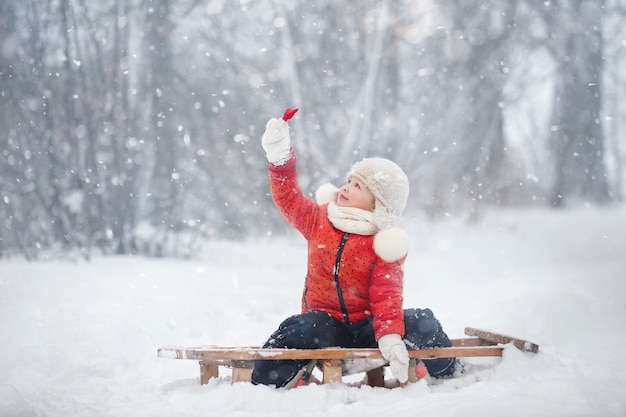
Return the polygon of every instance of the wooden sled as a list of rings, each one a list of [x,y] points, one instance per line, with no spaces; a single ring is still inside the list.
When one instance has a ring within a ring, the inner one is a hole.
[[[223,347],[207,346],[190,348],[160,348],[157,352],[158,358],[171,359],[198,360],[200,365],[200,383],[204,385],[212,378],[218,378],[220,366],[232,368],[232,383],[241,382],[250,382],[254,360],[292,360],[296,359],[315,360],[322,370],[324,384],[342,381],[342,366],[345,361],[360,359],[383,360],[380,350],[373,348],[344,348],[304,349],[265,349],[257,347]],[[410,363],[409,382],[416,382],[415,366],[417,359],[425,359],[459,357],[502,357],[503,347],[497,345],[512,343],[521,350],[534,353],[538,352],[539,346],[529,341],[483,330],[467,327],[464,332],[470,338],[451,339],[453,347],[413,350],[409,351]],[[384,386],[384,366],[379,366],[366,372],[368,384],[372,386]]]

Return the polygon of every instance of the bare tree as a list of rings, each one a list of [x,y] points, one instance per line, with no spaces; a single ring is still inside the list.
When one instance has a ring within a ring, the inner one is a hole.
[[[16,19],[15,6],[13,1],[0,2],[0,83],[1,87],[0,102],[0,135],[6,138],[11,127],[12,106],[17,90],[16,82],[17,72],[14,64],[17,57],[18,43],[18,36],[16,28]],[[18,225],[22,223],[20,217],[16,211],[17,204],[19,204],[15,185],[11,178],[15,179],[19,171],[15,165],[16,161],[9,150],[15,146],[8,142],[11,140],[7,137],[7,143],[0,155],[0,189],[7,190],[0,195],[0,218],[6,219],[4,225],[0,225],[0,256],[2,256],[14,246],[25,247],[18,231]]]
[[[554,184],[550,201],[554,206],[560,206],[569,198],[589,200],[598,203],[606,202],[609,198],[609,190],[604,163],[605,142],[601,119],[603,56],[602,17],[604,10],[604,2],[577,0],[575,1],[552,1],[548,7],[541,8],[541,15],[550,29],[550,37],[545,41],[557,64],[555,99],[553,107],[551,133],[551,142],[555,164]]]
[[[471,1],[439,3],[438,28],[431,33],[421,47],[426,49],[424,63],[418,63],[418,68],[424,72],[423,76],[414,77],[418,93],[414,104],[419,110],[421,117],[413,117],[419,127],[419,136],[410,146],[416,151],[403,153],[412,179],[418,186],[417,198],[433,213],[455,207],[474,212],[483,203],[506,203],[508,188],[517,181],[515,176],[508,175],[510,161],[506,151],[506,141],[503,125],[504,88],[508,80],[510,57],[510,35],[515,23],[517,2],[490,4]]]

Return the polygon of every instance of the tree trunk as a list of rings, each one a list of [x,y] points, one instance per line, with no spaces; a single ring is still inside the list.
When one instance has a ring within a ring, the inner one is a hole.
[[[176,75],[173,69],[173,55],[170,36],[173,29],[173,24],[170,19],[171,5],[170,0],[148,0],[149,5],[147,19],[147,37],[149,56],[149,69],[151,77],[150,90],[152,107],[150,117],[149,139],[152,143],[154,159],[152,183],[150,217],[153,224],[159,231],[160,241],[153,241],[154,249],[154,255],[161,256],[171,231],[177,226],[175,211],[177,207],[178,193],[176,163],[177,154],[176,137],[176,125],[174,120],[175,110],[177,106],[172,85],[175,81]]]
[[[555,176],[551,200],[554,206],[560,206],[569,198],[587,200],[598,204],[609,201],[609,189],[604,166],[604,138],[602,126],[600,122],[603,62],[602,53],[602,17],[603,1],[599,4],[581,1],[569,2],[560,10],[568,21],[559,26],[563,32],[555,36],[556,42],[554,50],[558,63],[559,72],[556,76],[556,91],[553,112],[551,143],[555,161]]]

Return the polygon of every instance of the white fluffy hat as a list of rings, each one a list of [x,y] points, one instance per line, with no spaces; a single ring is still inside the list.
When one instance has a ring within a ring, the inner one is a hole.
[[[354,164],[347,174],[346,179],[353,177],[358,178],[368,187],[375,197],[374,222],[379,231],[376,235],[374,241],[374,249],[381,258],[389,262],[396,261],[407,254],[409,243],[408,236],[404,230],[400,228],[401,222],[401,216],[406,206],[409,193],[409,182],[407,176],[399,166],[390,160],[379,158],[366,158]],[[338,189],[331,184],[324,184],[316,191],[316,201],[321,204],[336,201]]]
[[[409,182],[407,177],[403,170],[396,164],[388,159],[380,158],[365,158],[359,162],[355,163],[347,174],[346,179],[354,177],[362,181],[374,195],[376,200],[374,212],[374,221],[379,229],[383,230],[399,226],[401,222],[401,216],[406,206],[409,193]]]

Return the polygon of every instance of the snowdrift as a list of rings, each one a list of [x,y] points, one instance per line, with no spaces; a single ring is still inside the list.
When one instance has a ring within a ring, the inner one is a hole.
[[[540,354],[530,355],[507,346],[503,358],[471,359],[463,375],[428,386],[424,381],[402,389],[361,387],[358,376],[342,385],[308,386],[286,391],[242,383],[231,386],[228,374],[201,387],[196,362],[158,359],[155,352],[159,346],[249,345],[262,343],[284,318],[298,311],[306,258],[304,241],[298,236],[240,242],[211,242],[195,261],[161,260],[128,257],[98,258],[89,263],[60,261],[29,263],[17,259],[0,261],[0,416],[241,416],[420,416],[625,416],[626,407],[626,206],[603,209],[591,208],[568,211],[502,211],[490,213],[473,226],[453,219],[437,223],[408,220],[412,246],[405,268],[405,307],[431,307],[451,337],[462,337],[464,326],[475,326],[528,339],[541,345]]]

